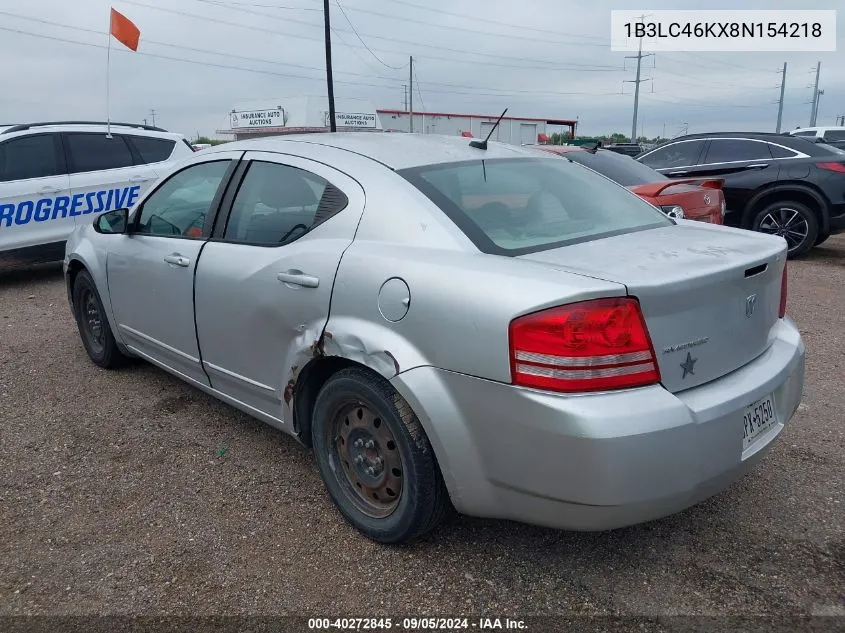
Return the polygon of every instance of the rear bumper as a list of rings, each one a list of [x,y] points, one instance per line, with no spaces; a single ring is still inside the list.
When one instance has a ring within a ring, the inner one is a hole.
[[[845,205],[835,205],[830,208],[829,227],[830,233],[834,233],[845,232]]]
[[[790,320],[781,321],[771,347],[757,359],[729,375],[705,385],[672,395],[660,385],[612,393],[570,396],[530,390],[427,367],[410,370],[394,377],[393,383],[414,409],[431,439],[455,508],[467,515],[509,519],[572,530],[605,530],[638,523],[676,513],[724,489],[756,464],[769,449],[797,408],[803,392],[805,351],[800,335]],[[742,452],[743,412],[746,405],[773,393],[778,423]]]

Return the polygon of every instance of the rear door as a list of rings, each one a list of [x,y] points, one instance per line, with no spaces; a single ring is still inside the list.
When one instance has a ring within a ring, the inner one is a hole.
[[[286,377],[310,358],[328,319],[333,283],[343,253],[352,241],[364,207],[364,191],[355,180],[325,165],[281,154],[248,152],[244,159],[250,161],[224,226],[218,221],[213,239],[207,243],[197,266],[195,291],[197,333],[204,368],[215,388],[272,422],[286,423]]]
[[[74,219],[68,215],[69,179],[61,146],[61,137],[54,133],[40,133],[14,137],[0,142],[0,251],[31,247],[43,247],[51,245],[63,248],[63,243],[74,229]]]
[[[727,214],[735,214],[742,213],[759,188],[779,178],[780,162],[773,157],[769,143],[759,140],[739,138],[714,138],[710,140],[700,165],[695,170],[694,176],[720,177],[724,179],[723,192],[726,200]]]
[[[109,136],[101,132],[72,132],[63,134],[70,175],[70,185],[71,193],[70,214],[75,217],[77,223],[88,223],[99,213],[120,208],[132,207],[149,189],[156,178],[155,171],[135,158],[132,149],[123,135],[114,133]]]

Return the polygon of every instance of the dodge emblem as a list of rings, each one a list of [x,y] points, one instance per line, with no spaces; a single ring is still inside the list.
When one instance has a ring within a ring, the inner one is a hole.
[[[711,203],[711,199],[709,195],[707,194],[705,194],[703,198],[705,204],[710,205]]]

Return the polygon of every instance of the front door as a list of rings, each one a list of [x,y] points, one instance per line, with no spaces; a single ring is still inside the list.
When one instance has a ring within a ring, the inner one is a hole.
[[[64,243],[74,228],[74,220],[69,215],[69,182],[59,134],[45,133],[14,137],[0,143],[0,252],[20,249],[49,251],[61,260],[64,250]]]
[[[302,367],[319,340],[328,318],[334,278],[343,252],[351,243],[364,207],[364,192],[354,180],[324,165],[293,157],[248,151],[249,164],[225,226],[206,246],[197,267],[195,287],[197,330],[203,364],[213,387],[271,422],[288,423],[284,410],[286,377]]]
[[[207,161],[194,164],[175,173],[162,183],[141,203],[132,216],[129,234],[117,236],[108,249],[107,261],[108,283],[113,313],[121,340],[133,351],[190,379],[208,385],[208,380],[201,367],[194,320],[193,288],[196,265],[202,249],[210,233],[215,211],[239,153],[210,154]]]

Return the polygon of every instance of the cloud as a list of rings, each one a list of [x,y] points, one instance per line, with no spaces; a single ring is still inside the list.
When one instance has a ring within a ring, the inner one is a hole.
[[[339,0],[346,16],[332,0],[333,56],[337,97],[367,98],[379,108],[403,107],[408,57],[414,55],[416,70],[415,109],[463,112],[497,113],[506,105],[514,115],[579,118],[583,134],[631,130],[633,61],[609,48],[610,9],[629,7],[607,1],[505,0],[469,0],[459,3],[442,0]],[[111,111],[113,120],[150,120],[154,109],[157,124],[190,136],[226,127],[226,113],[236,102],[325,93],[322,3],[318,0],[117,0],[113,5],[142,29],[138,55],[111,42]],[[774,130],[781,66],[788,61],[783,128],[790,129],[809,121],[812,71],[817,61],[822,61],[820,123],[832,124],[845,100],[845,68],[836,63],[836,53],[777,54],[660,53],[644,61],[639,123],[647,135],[674,134],[686,123],[690,131],[742,129]],[[105,117],[108,6],[99,0],[40,0],[36,3],[8,2],[0,5],[5,95],[0,123],[53,119],[100,119]],[[711,8],[703,0],[650,1],[649,10]],[[782,2],[746,0],[741,8],[795,8]],[[829,8],[814,2],[812,8]]]

